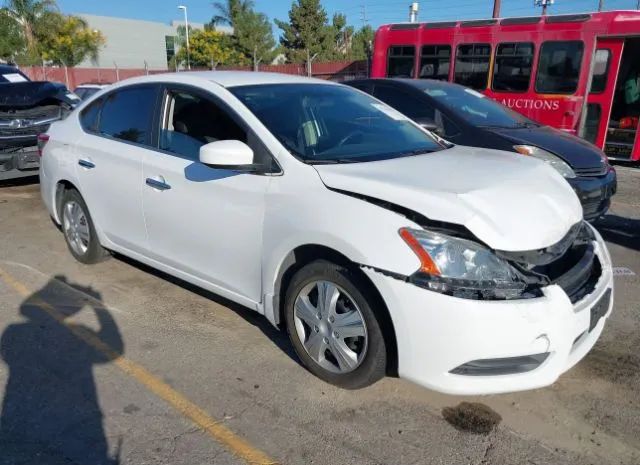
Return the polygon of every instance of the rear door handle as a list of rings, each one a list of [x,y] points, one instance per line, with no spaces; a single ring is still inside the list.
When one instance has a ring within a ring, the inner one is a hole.
[[[88,160],[83,159],[79,159],[77,164],[84,168],[90,169],[95,168],[95,164],[92,162]]]
[[[154,189],[165,190],[171,189],[171,186],[163,181],[151,178],[146,178],[146,184]]]

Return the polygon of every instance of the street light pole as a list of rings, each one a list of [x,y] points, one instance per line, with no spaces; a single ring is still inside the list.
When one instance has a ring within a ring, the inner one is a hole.
[[[190,51],[188,22],[187,11],[187,7],[183,5],[179,5],[177,9],[183,10],[184,14],[185,30],[186,45],[187,55],[187,67],[190,71],[191,68],[190,63]]]

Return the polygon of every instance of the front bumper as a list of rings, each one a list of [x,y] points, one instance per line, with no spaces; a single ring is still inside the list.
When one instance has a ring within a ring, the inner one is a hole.
[[[545,287],[541,298],[506,301],[485,301],[461,299],[429,291],[370,269],[364,269],[384,298],[393,321],[397,343],[399,376],[434,390],[459,395],[491,394],[532,389],[550,385],[562,374],[583,358],[599,338],[613,305],[613,276],[609,254],[600,235],[596,231],[595,252],[603,270],[592,292],[573,304],[563,289],[556,285]],[[530,371],[511,374],[474,375],[452,374],[454,369],[475,360],[498,359],[543,354],[549,354],[539,366]],[[591,310],[608,291],[612,294],[605,314],[590,331]]]
[[[604,215],[608,211],[611,201],[611,197],[617,192],[617,177],[615,169],[611,167],[607,174],[600,176],[587,177],[587,176],[578,177],[568,180],[576,193],[582,205],[584,217],[587,221],[593,221]]]
[[[37,146],[31,147],[22,147],[5,151],[0,151],[0,180],[4,180],[37,175],[40,162],[40,158],[37,150]]]

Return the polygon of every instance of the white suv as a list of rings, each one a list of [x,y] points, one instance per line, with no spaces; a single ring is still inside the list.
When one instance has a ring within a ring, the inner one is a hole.
[[[229,72],[208,72],[150,76],[123,81],[87,102],[42,137],[41,189],[43,198],[54,220],[61,224],[71,253],[82,263],[95,263],[113,250],[263,313],[274,325],[285,326],[302,364],[322,379],[348,389],[367,386],[391,371],[432,389],[457,394],[485,394],[534,388],[550,384],[588,352],[600,335],[613,304],[611,260],[601,236],[583,220],[580,202],[562,177],[540,160],[496,151],[454,146],[427,132],[396,111],[358,90],[329,82],[276,74]]]

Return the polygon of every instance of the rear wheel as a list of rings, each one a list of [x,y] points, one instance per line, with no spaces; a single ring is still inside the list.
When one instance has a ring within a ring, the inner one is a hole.
[[[344,267],[325,261],[317,261],[305,266],[294,275],[287,291],[285,302],[285,319],[290,339],[299,357],[306,368],[320,378],[343,388],[356,389],[372,384],[384,376],[386,367],[386,347],[380,326],[372,307],[378,302],[367,293],[367,287],[362,278]]]
[[[82,197],[76,189],[69,189],[64,192],[61,209],[62,225],[62,230],[68,247],[74,258],[82,263],[91,264],[102,261],[108,254],[106,250],[100,245],[92,220],[87,207]]]

